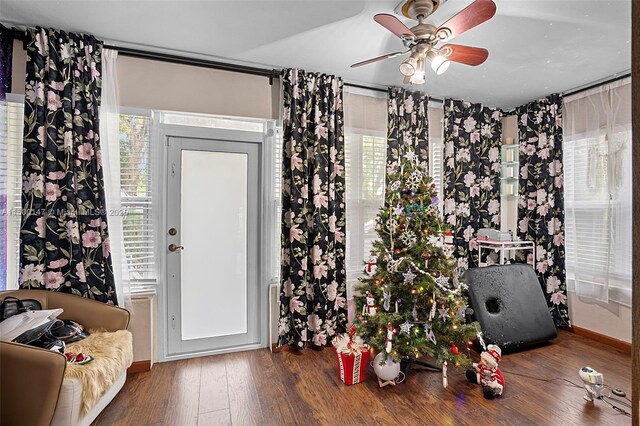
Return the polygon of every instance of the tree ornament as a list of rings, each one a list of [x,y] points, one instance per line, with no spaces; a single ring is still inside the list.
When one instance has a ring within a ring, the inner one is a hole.
[[[466,307],[463,303],[463,305],[458,306],[457,312],[458,316],[461,321],[464,321],[466,317]]]
[[[389,290],[388,289],[384,289],[386,290],[383,290],[383,298],[384,296],[383,306],[384,310],[388,312],[390,308],[390,302],[391,294]]]
[[[409,335],[411,330],[413,326],[413,324],[407,321],[404,321],[406,322],[400,325],[401,332],[405,333],[405,334]]]
[[[448,288],[449,284],[449,278],[443,275],[441,275],[435,278],[435,280],[436,284],[440,286],[442,288]]]
[[[368,316],[372,316],[376,315],[377,311],[376,307],[375,306],[375,299],[372,294],[369,290],[366,294],[365,304],[363,307],[363,313],[361,314]]]
[[[391,353],[392,349],[392,345],[394,330],[393,326],[390,322],[387,326],[387,330],[385,344],[385,351],[389,354]]]
[[[438,248],[442,247],[443,243],[442,237],[437,235],[430,235],[427,239],[428,244],[434,247]]]
[[[446,360],[443,364],[442,368],[442,372],[443,376],[442,379],[443,387],[446,388],[447,388],[448,384],[447,373],[447,364]]]
[[[438,310],[441,319],[445,322],[450,318],[449,311],[447,308],[442,308]]]
[[[399,266],[402,261],[402,259],[396,259],[398,260],[390,259],[387,264],[387,271],[391,273],[394,273],[398,271]]]
[[[414,232],[410,230],[406,230],[401,234],[400,238],[403,243],[407,246],[412,246],[417,242],[417,238],[415,233]]]
[[[454,344],[456,343],[451,342],[451,346],[450,349],[451,353],[455,355],[459,355],[460,353],[458,347]]]
[[[397,191],[400,187],[401,186],[401,182],[399,181],[393,181],[390,185],[390,189],[393,191]]]
[[[432,304],[431,310],[429,316],[429,321],[431,321],[435,318],[436,312],[436,307],[435,292],[432,296],[433,303]]]
[[[403,274],[404,280],[404,284],[407,285],[413,285],[416,276],[412,271],[410,268],[406,273]]]
[[[419,320],[418,319],[417,309],[415,303],[412,310],[412,316],[414,320],[415,321]]]
[[[435,335],[431,327],[431,323],[427,322],[425,324],[425,334],[428,339],[435,345],[437,344]]]
[[[413,164],[413,163],[417,157],[414,151],[412,150],[407,150],[405,154],[402,156],[405,158],[411,163],[409,164]]]
[[[369,277],[373,277],[375,275],[377,268],[377,260],[376,258],[372,256],[366,264],[365,268],[365,272]]]

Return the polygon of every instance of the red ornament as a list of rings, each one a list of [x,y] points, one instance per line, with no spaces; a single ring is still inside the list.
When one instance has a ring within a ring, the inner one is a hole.
[[[452,342],[451,345],[450,351],[455,355],[459,355],[460,354],[459,350],[456,345]]]

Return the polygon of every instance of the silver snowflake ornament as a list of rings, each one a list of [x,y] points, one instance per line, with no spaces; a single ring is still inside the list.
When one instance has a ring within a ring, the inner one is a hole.
[[[435,278],[436,285],[437,284],[441,287],[448,287],[449,283],[449,278],[443,275],[441,275]]]
[[[413,324],[407,321],[399,326],[401,331],[402,332],[406,334],[409,335],[411,330],[413,326]]]
[[[400,237],[401,241],[407,246],[411,246],[415,244],[417,240],[416,234],[412,231],[410,230],[406,230],[408,231],[404,231]]]

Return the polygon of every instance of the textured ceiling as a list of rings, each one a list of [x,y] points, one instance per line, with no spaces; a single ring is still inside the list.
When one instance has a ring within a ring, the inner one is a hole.
[[[110,43],[159,51],[169,49],[187,55],[198,55],[235,62],[272,68],[295,67],[340,75],[350,82],[379,86],[402,85],[402,77],[398,70],[401,57],[355,69],[348,67],[352,63],[402,49],[401,41],[373,21],[373,14],[382,12],[391,13],[398,1],[303,1],[299,0],[277,1],[12,1],[0,0],[0,20],[5,23],[48,26],[67,30],[89,32]],[[435,97],[452,97],[508,108],[516,106],[550,93],[568,90],[629,70],[631,66],[631,0],[495,0],[498,12],[494,18],[458,37],[452,42],[487,48],[491,52],[488,61],[476,68],[454,63],[444,75],[437,76],[428,69],[426,85],[416,86]],[[472,0],[448,0],[429,18],[436,26],[470,4]]]

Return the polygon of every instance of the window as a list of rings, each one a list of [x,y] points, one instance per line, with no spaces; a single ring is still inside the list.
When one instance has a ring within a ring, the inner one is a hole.
[[[345,155],[347,212],[346,258],[348,298],[351,298],[353,287],[358,283],[357,278],[362,275],[364,261],[368,259],[372,246],[373,241],[378,237],[375,229],[377,212],[384,202],[386,163],[386,138],[384,134],[346,128],[345,133]]]
[[[600,153],[607,151],[606,147],[610,141],[604,137],[573,140],[564,140],[565,193],[566,262],[568,283],[571,289],[575,288],[575,281],[580,280],[580,285],[593,287],[593,295],[601,294],[600,288],[605,282],[608,286],[608,298],[621,304],[630,304],[631,290],[632,240],[631,235],[632,217],[631,194],[631,156],[623,153],[617,166],[621,185],[613,192],[610,183],[612,172],[609,157]],[[611,135],[612,140],[631,140],[630,131]]]
[[[8,94],[6,105],[3,105],[4,111],[2,127],[2,136],[0,144],[0,151],[7,154],[2,160],[2,166],[0,166],[0,229],[4,239],[0,241],[2,253],[0,257],[0,281],[3,277],[6,281],[0,283],[0,287],[6,283],[6,289],[17,289],[19,284],[19,243],[21,195],[23,112],[23,97]]]
[[[154,231],[153,198],[154,182],[150,136],[150,127],[151,121],[149,116],[130,114],[120,114],[119,134],[120,144],[121,206],[125,213],[123,221],[123,237],[126,259],[129,269],[132,294],[149,293],[155,292],[157,276],[156,255],[155,248],[157,244]]]
[[[438,195],[438,199],[442,201],[443,189],[443,139],[441,138],[430,137],[429,142],[429,173],[433,183],[436,185],[436,190]],[[441,201],[438,205],[442,213],[443,204]]]

